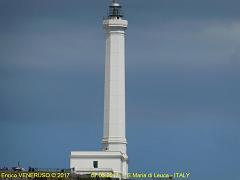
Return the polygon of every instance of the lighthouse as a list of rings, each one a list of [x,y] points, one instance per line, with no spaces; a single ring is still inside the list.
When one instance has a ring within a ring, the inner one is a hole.
[[[125,30],[127,29],[128,23],[127,21],[123,19],[122,9],[118,1],[114,0],[111,6],[109,6],[109,14],[107,19],[103,21],[103,25],[105,30],[106,36],[106,48],[105,71],[105,86],[104,109],[104,133],[102,142],[103,144],[103,150],[110,151],[119,151],[122,153],[126,154],[126,145],[127,143],[125,135]]]
[[[109,6],[108,15],[103,21],[103,26],[105,33],[106,46],[105,57],[105,72],[104,95],[104,117],[103,126],[102,151],[72,151],[70,155],[70,168],[74,169],[74,173],[82,175],[89,175],[93,177],[99,174],[101,175],[105,173],[107,178],[109,174],[112,178],[127,179],[128,177],[128,163],[127,148],[125,114],[125,32],[128,26],[128,21],[123,19],[122,7],[118,0],[113,0]]]

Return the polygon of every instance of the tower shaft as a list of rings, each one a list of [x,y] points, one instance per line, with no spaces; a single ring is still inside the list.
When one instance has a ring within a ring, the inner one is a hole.
[[[127,143],[125,133],[125,31],[128,25],[128,22],[118,17],[112,17],[103,21],[104,28],[106,32],[106,49],[105,72],[105,86],[104,109],[104,123],[103,146],[103,150],[108,151],[119,151],[126,155],[126,145]]]

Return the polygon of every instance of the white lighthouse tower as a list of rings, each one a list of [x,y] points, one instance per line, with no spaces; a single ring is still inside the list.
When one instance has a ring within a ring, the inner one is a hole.
[[[90,174],[101,173],[112,174],[116,177],[127,179],[128,169],[127,143],[125,131],[125,31],[128,26],[128,21],[123,19],[122,8],[118,1],[119,0],[112,0],[109,9],[108,17],[103,22],[103,26],[105,30],[106,36],[105,78],[104,108],[104,124],[102,144],[102,151],[72,151],[70,157],[70,167],[74,168],[74,172],[78,174]]]
[[[104,28],[106,31],[106,45],[105,80],[105,88],[104,111],[104,127],[103,146],[103,150],[112,151],[119,151],[122,153],[126,154],[126,143],[127,143],[125,135],[125,31],[128,25],[127,21],[122,19],[121,7],[117,1],[115,0],[110,7],[109,14],[108,18],[103,22]]]

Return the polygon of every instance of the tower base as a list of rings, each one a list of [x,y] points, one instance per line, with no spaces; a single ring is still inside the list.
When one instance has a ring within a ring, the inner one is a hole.
[[[112,178],[127,179],[128,175],[128,157],[120,152],[104,151],[72,151],[70,157],[70,168],[73,168],[75,174],[85,175],[89,175],[92,177],[108,178]]]

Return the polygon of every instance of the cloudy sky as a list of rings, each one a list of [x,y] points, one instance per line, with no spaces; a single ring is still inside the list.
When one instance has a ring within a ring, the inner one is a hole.
[[[191,179],[197,180],[208,179],[221,180],[238,178],[240,155],[240,46],[240,1],[236,0],[123,0],[125,18],[129,20],[129,27],[126,38],[126,71],[127,129],[129,164],[130,172],[163,172],[186,171],[191,173]],[[0,136],[1,140],[0,149],[0,166],[15,166],[19,160],[23,166],[62,168],[69,167],[69,154],[71,150],[97,150],[101,148],[103,113],[105,37],[102,27],[102,19],[107,13],[107,0],[0,0]]]

